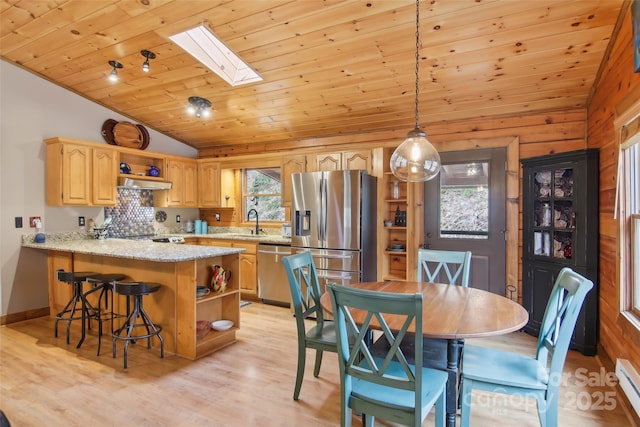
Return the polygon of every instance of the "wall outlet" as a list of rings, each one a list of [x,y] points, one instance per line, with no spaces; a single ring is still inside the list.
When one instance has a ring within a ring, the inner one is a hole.
[[[22,228],[23,226],[23,218],[21,217],[15,217],[15,228]]]
[[[181,221],[181,217],[180,215],[176,215],[176,223],[180,223]]]
[[[79,216],[78,219],[78,226],[83,227],[85,226],[85,217],[83,216]]]
[[[219,221],[217,222],[221,221],[221,215],[218,213],[216,213],[215,216],[216,221]]]

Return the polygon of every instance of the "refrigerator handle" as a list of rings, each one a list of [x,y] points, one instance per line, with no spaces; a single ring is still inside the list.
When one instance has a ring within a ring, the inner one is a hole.
[[[317,235],[319,241],[323,242],[325,239],[324,232],[325,234],[325,226],[324,224],[326,220],[325,214],[326,198],[326,181],[323,177],[319,181],[319,187],[320,207],[318,215],[317,228],[318,226]]]

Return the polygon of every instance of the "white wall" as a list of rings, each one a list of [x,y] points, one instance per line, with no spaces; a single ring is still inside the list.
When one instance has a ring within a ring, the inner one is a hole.
[[[0,315],[19,313],[48,306],[46,251],[21,247],[22,234],[35,232],[28,225],[30,216],[41,216],[45,232],[77,230],[77,217],[95,218],[101,216],[104,208],[90,207],[50,207],[45,204],[45,170],[46,150],[43,139],[57,136],[89,141],[106,143],[101,135],[101,127],[106,119],[131,120],[0,59],[0,260],[1,264],[0,287]],[[189,146],[148,128],[151,142],[146,150],[196,158],[198,152]],[[15,229],[14,217],[23,217],[23,228]]]

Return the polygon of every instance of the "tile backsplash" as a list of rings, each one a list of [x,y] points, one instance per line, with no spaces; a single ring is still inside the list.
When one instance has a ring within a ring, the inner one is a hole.
[[[154,234],[154,222],[153,191],[128,188],[117,188],[117,198],[118,202],[115,207],[105,207],[105,219],[111,216],[112,220],[109,236],[117,238],[122,237]]]

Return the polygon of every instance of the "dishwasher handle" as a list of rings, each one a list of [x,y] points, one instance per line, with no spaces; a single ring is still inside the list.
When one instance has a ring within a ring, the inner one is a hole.
[[[293,254],[290,252],[275,251],[263,250],[258,250],[258,253],[267,254],[279,255],[283,256],[287,256]]]

